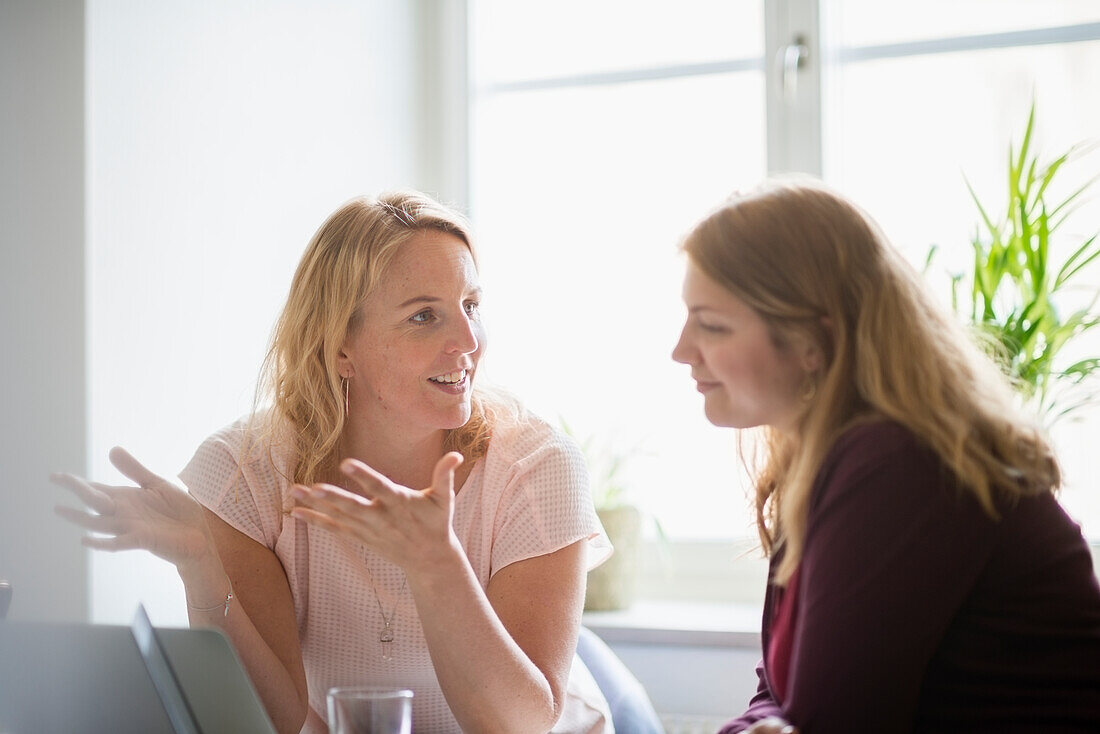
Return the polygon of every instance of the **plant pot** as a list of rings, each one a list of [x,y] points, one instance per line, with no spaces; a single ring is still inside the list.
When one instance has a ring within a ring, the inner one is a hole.
[[[638,569],[638,549],[641,527],[641,512],[630,504],[596,510],[601,522],[614,548],[614,553],[602,564],[588,573],[584,610],[589,611],[608,611],[628,608],[636,597]]]

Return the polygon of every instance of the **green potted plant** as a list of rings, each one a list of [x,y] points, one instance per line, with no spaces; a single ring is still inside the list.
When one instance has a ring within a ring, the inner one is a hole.
[[[952,275],[952,307],[974,326],[983,345],[991,345],[994,355],[1017,387],[1024,401],[1034,408],[1041,422],[1049,427],[1097,402],[1095,378],[1100,368],[1100,356],[1065,358],[1081,337],[1099,324],[1096,287],[1077,288],[1081,272],[1100,257],[1100,242],[1096,235],[1066,244],[1059,235],[1069,215],[1080,205],[1086,192],[1099,177],[1094,177],[1059,201],[1049,201],[1050,187],[1060,170],[1092,148],[1078,144],[1050,162],[1043,162],[1031,148],[1036,110],[1033,103],[1018,153],[1009,145],[1006,208],[999,216],[983,205],[967,180],[967,187],[982,220],[970,242],[973,258],[969,272]],[[926,270],[936,254],[935,245],[928,252]]]
[[[636,598],[638,582],[639,550],[641,540],[643,513],[631,497],[631,493],[624,479],[624,469],[630,457],[637,453],[637,449],[621,450],[608,441],[589,436],[583,439],[578,438],[569,425],[561,418],[562,429],[577,440],[584,455],[589,471],[591,491],[597,514],[614,548],[612,556],[588,574],[584,610],[589,611],[608,611],[629,608]]]

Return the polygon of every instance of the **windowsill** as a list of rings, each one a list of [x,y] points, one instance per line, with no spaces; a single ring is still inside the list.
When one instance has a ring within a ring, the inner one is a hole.
[[[761,609],[759,605],[748,603],[672,601],[666,600],[639,600],[626,610],[602,612],[584,612],[583,624],[609,643],[614,643],[759,649]]]
[[[731,649],[759,649],[762,600],[706,599],[703,594],[716,589],[763,589],[766,569],[762,562],[742,558],[730,564],[731,550],[719,543],[677,543],[664,550],[676,559],[689,552],[679,564],[679,572],[670,576],[680,585],[672,592],[681,594],[680,599],[658,598],[639,599],[627,610],[583,613],[583,624],[609,643],[621,644],[712,647]],[[669,575],[642,579],[644,594],[670,593]],[[1094,558],[1094,571],[1100,578],[1100,543],[1090,539],[1089,544]]]

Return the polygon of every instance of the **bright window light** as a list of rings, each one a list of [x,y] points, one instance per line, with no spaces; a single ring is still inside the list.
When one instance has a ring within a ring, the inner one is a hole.
[[[480,0],[471,4],[471,211],[482,241],[491,333],[488,374],[551,419],[562,416],[580,433],[639,449],[626,474],[639,499],[675,540],[738,539],[755,533],[733,432],[708,425],[685,369],[668,357],[681,325],[679,240],[695,221],[736,188],[751,186],[768,172],[766,138],[782,129],[769,123],[764,94],[777,69],[764,55],[763,1],[670,3],[604,2],[539,3]],[[1092,92],[1100,65],[1100,9],[1092,0],[1022,1],[944,0],[918,4],[885,4],[871,0],[826,0],[821,4],[822,146],[823,178],[868,209],[918,266],[932,242],[946,253],[963,252],[978,221],[963,176],[989,201],[999,201],[1009,138],[1021,132],[1031,100],[1038,102],[1040,149],[1054,156],[1075,142],[1100,136],[1100,99]],[[1100,425],[1096,411],[1079,423],[1058,427],[1055,437],[1068,473],[1063,502],[1091,536],[1100,538],[1100,495],[1086,463]],[[1100,212],[1094,203],[1079,211],[1075,225],[1090,233],[1100,228]],[[1097,155],[1060,183],[1069,188],[1100,170]],[[1100,280],[1093,268],[1092,293]]]

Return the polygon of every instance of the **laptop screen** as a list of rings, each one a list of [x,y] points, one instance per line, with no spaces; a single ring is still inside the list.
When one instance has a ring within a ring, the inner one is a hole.
[[[202,734],[199,726],[183,693],[179,682],[161,642],[143,606],[139,604],[131,628],[138,647],[152,681],[176,734]]]

